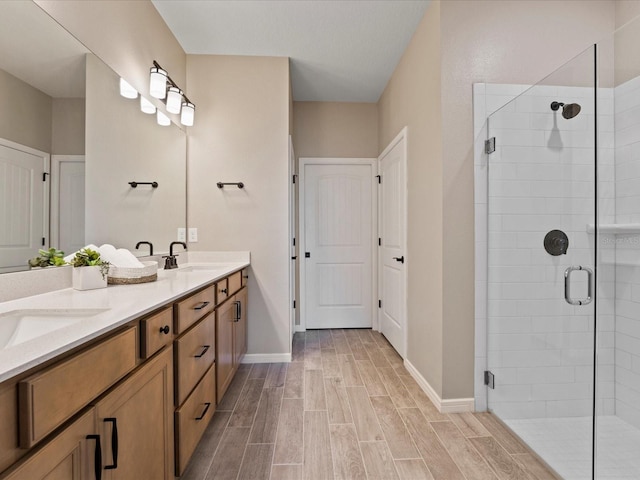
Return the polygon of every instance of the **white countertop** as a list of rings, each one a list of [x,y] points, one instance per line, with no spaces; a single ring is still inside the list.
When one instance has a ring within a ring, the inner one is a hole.
[[[94,314],[71,325],[61,328],[19,344],[5,348],[0,350],[0,382],[15,376],[103,334],[175,300],[250,264],[248,251],[245,255],[226,257],[232,261],[222,262],[224,256],[208,255],[190,255],[187,264],[179,264],[182,268],[196,265],[207,265],[213,269],[184,271],[180,268],[175,270],[158,270],[158,281],[133,285],[110,285],[106,288],[86,291],[79,291],[68,288],[0,303],[0,314],[17,310],[50,309],[108,309],[103,312]]]

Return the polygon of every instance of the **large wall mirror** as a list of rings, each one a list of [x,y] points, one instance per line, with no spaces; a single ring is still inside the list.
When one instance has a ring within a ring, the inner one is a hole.
[[[27,269],[27,260],[36,255],[39,248],[56,247],[70,254],[90,242],[97,245],[108,243],[133,250],[138,241],[152,241],[157,251],[165,251],[179,228],[186,225],[186,133],[174,124],[164,127],[157,124],[155,115],[141,113],[140,99],[126,99],[119,94],[119,77],[32,1],[0,2],[0,273]],[[129,182],[157,182],[157,188],[143,184],[133,189]]]

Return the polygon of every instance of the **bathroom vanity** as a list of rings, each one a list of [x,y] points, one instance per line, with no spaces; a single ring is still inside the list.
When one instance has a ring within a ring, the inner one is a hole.
[[[76,478],[81,479],[171,479],[182,474],[246,351],[248,254],[246,260],[229,263],[192,263],[172,271],[159,271],[158,282],[135,285],[111,286],[100,291],[82,292],[65,289],[0,304],[0,321],[19,316],[25,329],[32,329],[52,318],[64,317],[65,310],[73,323],[20,342],[20,325],[14,330],[15,344],[0,349],[0,468],[0,479]]]

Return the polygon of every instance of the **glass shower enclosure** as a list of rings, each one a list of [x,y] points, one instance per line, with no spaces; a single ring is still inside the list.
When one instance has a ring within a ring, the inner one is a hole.
[[[534,86],[487,85],[487,98],[513,98],[486,118],[487,199],[487,407],[563,479],[640,479],[640,59],[636,61],[640,24],[636,21],[615,32],[614,37],[589,48]]]

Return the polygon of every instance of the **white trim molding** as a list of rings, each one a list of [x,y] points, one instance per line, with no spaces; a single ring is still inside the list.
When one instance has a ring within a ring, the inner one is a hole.
[[[291,353],[281,353],[279,354],[245,354],[240,363],[246,364],[259,363],[291,363]]]
[[[420,373],[411,363],[411,362],[405,359],[404,361],[404,365],[412,377],[414,379],[436,407],[440,413],[453,413],[474,412],[474,398],[445,399],[443,400]]]

